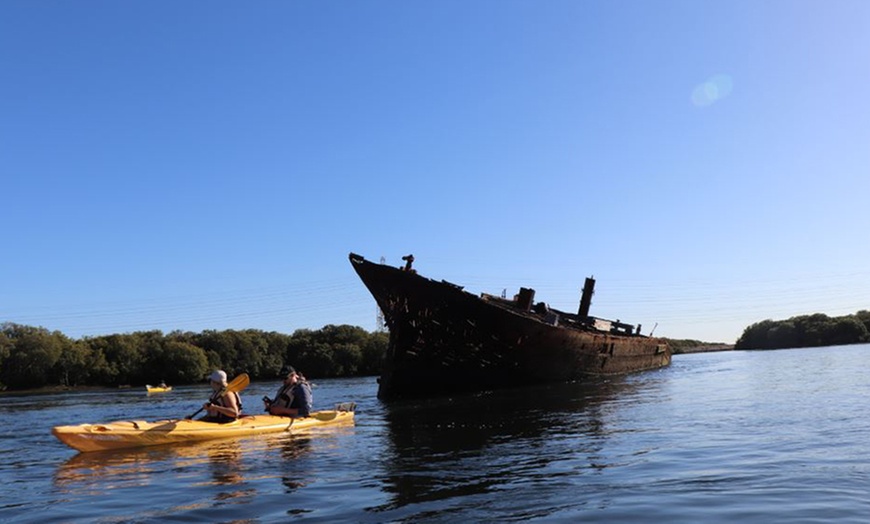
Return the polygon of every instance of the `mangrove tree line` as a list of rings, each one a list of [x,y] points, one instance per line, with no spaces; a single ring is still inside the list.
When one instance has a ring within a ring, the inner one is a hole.
[[[870,311],[862,310],[852,315],[832,317],[820,313],[793,317],[786,320],[764,320],[747,327],[735,345],[735,349],[773,349],[830,346],[870,342]]]
[[[290,364],[310,378],[378,375],[389,336],[381,332],[370,333],[361,328],[347,325],[328,325],[318,330],[300,329],[290,335],[253,329],[193,332],[173,331],[165,335],[159,330],[72,339],[58,331],[11,323],[0,324],[0,389],[26,389],[56,386],[108,386],[155,384],[162,380],[170,384],[189,384],[203,381],[212,369],[224,369],[230,377],[246,371],[253,379],[277,379],[283,366]]]

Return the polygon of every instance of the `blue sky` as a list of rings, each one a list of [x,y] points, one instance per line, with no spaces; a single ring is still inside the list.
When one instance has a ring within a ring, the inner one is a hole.
[[[73,337],[148,330],[262,329],[284,332],[344,323],[376,329],[376,306],[346,260],[349,251],[399,266],[401,256],[413,252],[420,274],[465,285],[473,293],[531,288],[554,308],[575,311],[585,276],[598,279],[592,314],[634,323],[663,336],[732,342],[754,321],[820,312],[835,316],[870,308],[870,248],[866,239],[870,179],[870,2],[639,0],[514,1],[152,2],[6,0],[0,4],[0,214],[4,241],[0,256],[0,320],[55,329]]]

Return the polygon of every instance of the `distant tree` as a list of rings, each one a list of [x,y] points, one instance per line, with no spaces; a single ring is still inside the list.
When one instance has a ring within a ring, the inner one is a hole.
[[[9,322],[0,324],[0,365],[2,361],[9,356],[14,346],[14,341],[13,334],[16,329],[17,325]]]
[[[143,349],[139,347],[134,336],[117,334],[84,339],[85,343],[95,352],[92,357],[96,363],[101,360],[106,363],[105,367],[91,374],[98,384],[107,385],[128,385],[134,383],[143,373],[142,367],[145,361],[145,355]],[[102,360],[99,356],[96,352],[102,353]]]
[[[118,385],[118,383],[107,378],[111,376],[111,365],[107,360],[105,354],[102,349],[98,349],[91,345],[89,339],[82,339],[76,342],[87,347],[87,372],[88,376],[86,384],[91,385]]]
[[[828,341],[830,345],[842,345],[866,342],[870,339],[870,334],[864,324],[857,318],[853,316],[837,317],[833,323]]]
[[[329,344],[345,344],[362,345],[368,339],[369,335],[365,330],[357,326],[345,325],[326,325],[319,331],[315,335],[320,341]]]
[[[303,362],[300,361],[303,357],[304,352],[315,344],[314,331],[307,329],[299,329],[293,333],[288,342],[285,355],[283,360],[286,365],[290,365],[295,368],[302,369]],[[307,375],[313,376],[309,370],[304,370]]]
[[[6,362],[14,348],[14,341],[10,334],[13,330],[15,325],[11,323],[0,324],[0,371],[4,368]],[[8,387],[3,381],[2,373],[0,373],[0,392]]]
[[[207,357],[202,349],[189,343],[180,341],[170,340],[165,345],[157,358],[149,362],[149,368],[155,382],[159,380],[165,380],[171,383],[193,383],[201,381],[209,372]]]
[[[360,374],[365,375],[371,375],[380,374],[388,346],[389,334],[385,332],[375,332],[370,334],[368,338],[361,348],[362,358],[359,370]]]
[[[308,377],[329,377],[336,376],[332,348],[326,344],[318,342],[304,348],[298,356],[298,359],[294,366],[297,370],[302,372]]]
[[[210,368],[221,369],[228,367],[235,361],[235,342],[231,332],[225,331],[206,330],[200,335],[194,343],[205,351],[207,355]]]
[[[0,371],[0,382],[14,389],[37,388],[60,383],[54,369],[63,351],[64,347],[70,344],[70,339],[58,331],[50,332],[46,328],[24,326],[13,324],[7,324],[4,333],[12,345],[9,356],[4,360],[3,367]]]
[[[359,346],[355,344],[339,344],[331,346],[333,367],[330,374],[334,376],[354,376],[358,374],[359,368],[362,361],[362,352]]]
[[[771,349],[768,334],[769,330],[775,326],[775,322],[771,319],[767,319],[753,324],[746,328],[741,336],[735,344],[735,349]]]
[[[174,330],[164,336],[165,341],[173,341],[182,342],[190,344],[196,345],[197,334],[189,331]]]
[[[870,332],[870,311],[866,310],[859,310],[855,315],[856,318],[863,323],[869,334]]]
[[[684,350],[694,348],[704,345],[706,344],[700,340],[688,339],[666,339],[672,351],[676,354],[680,353]]]
[[[228,373],[232,371],[234,376],[239,373],[246,372],[254,376],[260,376],[262,371],[263,361],[268,345],[260,330],[245,330],[241,331],[232,332],[234,340],[235,354],[235,359]]]
[[[64,344],[56,365],[56,374],[59,378],[60,384],[66,386],[75,386],[81,384],[88,384],[90,379],[91,371],[94,365],[93,352],[85,342],[79,341],[70,341]]]
[[[779,322],[769,328],[767,332],[767,347],[772,348],[788,348],[799,347],[801,343],[801,335],[800,331],[793,321],[786,321],[784,322]]]
[[[801,347],[814,347],[830,345],[829,338],[833,328],[833,321],[829,316],[819,313],[810,315],[795,317],[791,319],[801,326],[803,333]]]
[[[262,378],[271,378],[278,377],[282,368],[285,365],[284,360],[286,354],[290,339],[288,335],[275,332],[269,332],[262,335],[265,345],[264,353],[261,358],[261,368],[258,376]]]

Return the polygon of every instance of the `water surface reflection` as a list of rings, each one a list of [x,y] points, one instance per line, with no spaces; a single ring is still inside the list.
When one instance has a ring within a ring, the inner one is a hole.
[[[206,482],[199,481],[198,485],[239,485],[253,478],[262,478],[262,472],[258,472],[256,466],[262,453],[276,453],[276,463],[297,460],[311,450],[311,436],[304,434],[296,435],[282,434],[242,439],[224,439],[199,443],[147,447],[143,448],[85,453],[78,453],[59,465],[55,473],[54,482],[57,487],[69,489],[95,489],[110,490],[123,485],[127,486],[148,485],[155,476],[171,468],[182,479],[186,471],[208,467],[210,480]]]
[[[449,502],[453,498],[467,498],[494,492],[517,491],[519,496],[527,483],[552,483],[583,470],[594,470],[608,466],[600,455],[601,444],[608,435],[608,419],[614,398],[630,394],[635,385],[622,377],[577,382],[430,400],[396,402],[385,405],[385,421],[390,439],[388,457],[384,464],[383,489],[392,496],[388,502],[371,510],[378,512],[420,503]]]

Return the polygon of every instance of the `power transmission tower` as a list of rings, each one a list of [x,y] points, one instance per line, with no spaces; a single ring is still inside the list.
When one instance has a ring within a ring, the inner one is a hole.
[[[384,315],[380,308],[376,303],[376,332],[382,332],[386,331],[386,323]],[[384,256],[380,257],[380,262],[382,265],[386,263],[386,260]]]

